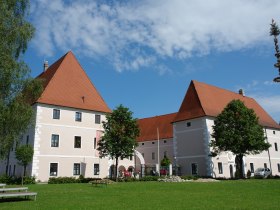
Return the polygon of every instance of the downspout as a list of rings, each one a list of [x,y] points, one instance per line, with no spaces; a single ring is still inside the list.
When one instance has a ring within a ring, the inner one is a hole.
[[[271,173],[271,176],[273,174],[272,171],[271,161],[269,147],[267,151],[268,151],[268,153],[269,161]],[[264,128],[265,130],[265,134],[267,143],[269,143],[268,140],[266,128]]]

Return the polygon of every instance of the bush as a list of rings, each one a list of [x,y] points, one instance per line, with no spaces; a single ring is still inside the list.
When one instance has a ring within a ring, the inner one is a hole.
[[[84,178],[83,174],[82,176],[81,174],[78,179],[74,177],[55,177],[49,178],[48,183],[51,184],[56,184],[73,183],[90,183],[88,182],[92,181],[100,179],[101,178],[91,178],[93,177]]]
[[[157,176],[147,176],[139,178],[139,181],[157,181],[159,177]]]
[[[73,183],[80,183],[80,180],[75,178],[76,177],[51,177],[53,178],[49,178],[48,183],[51,184],[58,184]]]
[[[21,185],[22,183],[22,177],[16,177],[4,175],[0,176],[0,183],[4,183],[8,185]],[[29,177],[24,177],[23,180],[23,184],[34,184],[36,183],[35,179],[36,180],[35,176],[31,176]]]

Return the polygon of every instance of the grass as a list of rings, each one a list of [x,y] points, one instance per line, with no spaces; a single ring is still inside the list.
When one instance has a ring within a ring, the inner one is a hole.
[[[27,200],[22,200],[12,201],[9,199],[4,199],[0,200],[0,210],[25,209],[31,210],[34,209],[38,210],[51,209],[83,209],[108,210],[112,209],[131,210],[135,210],[139,209],[144,210],[158,210],[172,209],[172,210],[195,209],[280,209],[280,180],[237,180],[235,181],[226,181],[202,183],[195,182],[177,183],[147,182],[142,182],[120,183],[112,184],[107,187],[93,187],[89,184],[52,184],[46,185],[40,184],[28,186],[31,191],[38,192],[37,201]]]

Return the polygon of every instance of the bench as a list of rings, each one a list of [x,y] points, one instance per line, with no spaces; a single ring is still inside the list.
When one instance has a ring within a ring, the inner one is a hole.
[[[36,199],[37,193],[35,192],[11,192],[7,193],[0,193],[0,198],[13,197],[20,197],[24,196],[26,199],[30,196],[33,196],[35,201],[36,201]]]
[[[20,191],[18,192],[23,191],[27,192],[28,188],[29,187],[19,187],[15,188],[0,188],[0,193],[4,193],[10,191]]]
[[[0,198],[3,198],[1,199],[8,197],[23,197],[23,195],[26,199],[30,197],[31,196],[35,197],[34,198],[35,201],[36,199],[37,193],[35,192],[28,192],[28,187],[16,187],[14,188],[0,188]]]
[[[97,187],[98,185],[103,186],[107,186],[108,182],[107,184],[107,180],[100,179],[96,179],[92,181],[91,182],[92,186],[93,186]]]

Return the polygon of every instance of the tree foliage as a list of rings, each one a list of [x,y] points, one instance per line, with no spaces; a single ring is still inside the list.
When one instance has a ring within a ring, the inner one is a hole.
[[[166,156],[164,156],[164,157],[161,161],[161,166],[164,166],[165,167],[170,165],[171,163],[170,159]]]
[[[139,128],[136,119],[132,115],[133,113],[127,108],[121,105],[116,108],[113,112],[106,115],[107,121],[103,122],[104,134],[98,144],[98,148],[101,158],[108,156],[111,158],[115,158],[116,162],[115,167],[115,173],[117,176],[118,162],[119,158],[127,158],[134,153],[134,148],[138,145],[136,139],[139,135]]]
[[[29,0],[1,0],[0,3],[0,82],[1,80],[0,87],[0,158],[9,157],[9,152],[15,141],[22,133],[26,131],[31,122],[33,115],[33,111],[30,102],[34,102],[40,94],[42,90],[41,82],[30,77],[30,71],[28,67],[22,59],[22,54],[26,51],[28,42],[30,41],[34,33],[34,28],[30,23],[26,21],[26,17],[29,6]]]
[[[250,154],[258,154],[265,150],[267,150],[271,145],[265,141],[264,132],[262,126],[260,126],[258,122],[258,118],[253,110],[246,107],[242,101],[238,100],[232,100],[226,107],[217,117],[215,121],[215,125],[213,127],[213,132],[212,137],[215,138],[211,141],[210,146],[213,147],[213,153],[218,154],[224,151],[230,151],[236,156],[237,168],[239,172],[240,177],[244,177],[243,174],[243,156]]]
[[[275,68],[278,68],[279,76],[280,74],[280,53],[278,41],[278,37],[280,33],[280,30],[276,22],[272,19],[272,21],[270,29],[270,35],[273,36],[274,36],[275,53],[275,55],[276,59],[277,57],[277,63],[275,64],[274,65]],[[275,82],[279,82],[279,77],[275,78],[274,79]]]
[[[16,150],[16,154],[15,152],[16,158],[16,159],[20,162],[18,163],[24,167],[24,177],[26,173],[26,168],[28,164],[32,161],[34,152],[33,147],[31,145],[27,144],[28,145],[22,145],[17,147]]]

